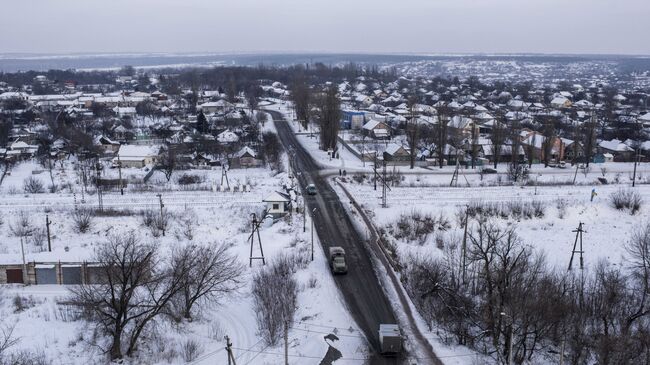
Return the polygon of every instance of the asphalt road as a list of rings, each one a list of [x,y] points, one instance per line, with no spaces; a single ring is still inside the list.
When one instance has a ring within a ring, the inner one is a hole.
[[[319,168],[307,151],[301,146],[280,113],[269,111],[273,115],[281,142],[294,158],[294,163],[299,183],[303,188],[310,183],[316,184],[318,193],[313,196],[305,195],[307,207],[311,212],[315,208],[314,223],[322,246],[327,256],[329,246],[340,246],[345,249],[348,268],[348,274],[334,276],[335,281],[345,300],[349,311],[369,341],[373,354],[369,362],[373,364],[400,364],[404,362],[402,358],[386,358],[378,354],[379,350],[378,328],[380,323],[397,323],[393,310],[376,276],[369,254],[364,245],[363,239],[355,229],[337,195],[325,178],[319,175]]]

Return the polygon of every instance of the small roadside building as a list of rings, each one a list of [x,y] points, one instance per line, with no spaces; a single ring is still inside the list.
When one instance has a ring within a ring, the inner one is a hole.
[[[283,216],[290,212],[291,208],[291,199],[288,194],[276,191],[271,194],[264,199],[263,201],[267,206],[266,212],[276,218],[278,218]]]
[[[112,159],[114,165],[121,164],[121,167],[130,168],[128,167],[137,168],[141,168],[146,166],[155,164],[157,162],[161,152],[161,147],[157,145],[122,145],[119,147],[118,156]]]

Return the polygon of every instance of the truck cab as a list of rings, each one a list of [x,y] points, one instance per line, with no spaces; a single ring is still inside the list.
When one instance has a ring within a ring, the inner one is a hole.
[[[345,250],[341,247],[330,247],[329,251],[330,255],[330,267],[333,274],[347,274],[347,265],[345,259]]]

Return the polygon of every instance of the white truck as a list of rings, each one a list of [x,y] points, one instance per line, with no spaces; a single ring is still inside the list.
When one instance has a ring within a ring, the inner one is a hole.
[[[380,350],[381,354],[387,356],[395,356],[402,352],[402,336],[398,324],[380,324],[379,330],[379,334]]]
[[[329,249],[330,267],[333,274],[347,274],[347,265],[345,259],[345,250],[341,247],[335,246],[337,247],[330,247]]]

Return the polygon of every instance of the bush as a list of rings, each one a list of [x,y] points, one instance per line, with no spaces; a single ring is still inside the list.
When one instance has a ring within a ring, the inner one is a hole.
[[[297,283],[293,276],[293,269],[289,260],[278,260],[273,262],[270,266],[259,271],[253,278],[252,291],[256,316],[257,324],[262,337],[267,345],[273,346],[277,344],[284,330],[285,320],[291,326],[296,309],[298,289]]]
[[[85,233],[89,231],[92,225],[92,221],[94,217],[94,214],[92,210],[88,208],[79,208],[74,211],[73,215],[74,227],[75,232],[80,233]]]
[[[203,352],[202,347],[199,343],[191,339],[189,339],[182,343],[181,348],[181,353],[183,360],[187,363],[192,362],[197,359],[199,355]]]
[[[37,193],[43,193],[44,191],[44,186],[42,182],[36,178],[32,176],[28,176],[23,182],[23,187],[25,192],[34,194]]]
[[[480,217],[499,217],[505,219],[512,218],[517,220],[522,219],[542,218],[545,214],[546,204],[541,201],[534,200],[529,202],[518,201],[502,202],[495,202],[473,201],[470,202],[467,207],[469,216],[473,218]]]
[[[401,214],[396,223],[388,231],[397,239],[405,239],[409,241],[415,241],[422,245],[425,243],[429,235],[437,229],[443,231],[451,228],[450,222],[441,212],[436,218],[430,214],[424,214],[418,211],[414,210],[407,214]]]
[[[610,195],[610,200],[614,208],[620,210],[629,209],[632,215],[636,214],[640,209],[642,203],[642,199],[639,193],[635,190],[628,188],[621,188],[616,191]]]
[[[186,185],[202,183],[204,181],[203,177],[195,174],[186,174],[188,173],[184,174],[178,178],[178,184],[182,185]]]

